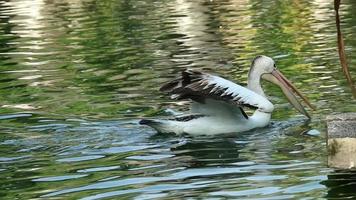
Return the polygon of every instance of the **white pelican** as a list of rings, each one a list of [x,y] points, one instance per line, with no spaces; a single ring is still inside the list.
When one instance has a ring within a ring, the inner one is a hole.
[[[201,135],[209,135],[241,132],[268,125],[269,123],[274,106],[266,97],[260,83],[261,78],[271,82],[280,86],[290,103],[301,113],[310,118],[310,116],[296,98],[293,92],[301,97],[310,108],[315,109],[309,102],[292,84],[282,73],[278,71],[272,58],[265,56],[257,56],[253,61],[248,76],[248,83],[246,88],[223,78],[198,71],[188,69],[182,72],[179,77],[163,85],[159,90],[170,93],[175,100],[188,99],[193,100],[190,114],[179,116],[173,119],[143,119],[138,123],[155,128],[158,132],[167,133]],[[244,112],[243,107],[248,107],[256,110],[250,117]]]

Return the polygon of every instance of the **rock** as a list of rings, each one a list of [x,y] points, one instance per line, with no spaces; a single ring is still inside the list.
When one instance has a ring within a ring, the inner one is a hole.
[[[327,127],[328,139],[333,138],[346,138],[344,137],[356,138],[356,113],[346,113],[342,114],[332,115],[327,116],[326,121],[327,119]]]
[[[333,115],[327,116],[327,135],[328,157],[328,165],[335,168],[342,169],[356,169],[356,113],[345,113],[343,114]]]
[[[328,139],[328,166],[331,167],[341,169],[355,169],[356,165],[356,138],[331,138],[333,139]]]

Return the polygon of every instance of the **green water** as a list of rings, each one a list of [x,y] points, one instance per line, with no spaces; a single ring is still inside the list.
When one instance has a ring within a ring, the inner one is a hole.
[[[22,0],[0,0],[0,199],[206,199],[335,199],[356,198],[356,175],[349,172],[339,172],[327,167],[325,140],[325,115],[333,113],[356,111],[356,106],[340,68],[336,46],[336,31],[334,20],[333,2],[320,0],[308,1],[304,0],[268,1],[255,0],[227,1],[188,1],[184,0],[140,1],[110,0],[103,1],[83,0],[70,1]],[[261,54],[271,56],[276,60],[278,68],[317,106],[317,111],[309,111],[313,118],[310,122],[294,111],[277,88],[265,83],[265,89],[276,107],[271,126],[234,136],[190,138],[186,136],[158,135],[151,129],[137,124],[139,118],[167,116],[188,110],[189,104],[172,102],[166,95],[158,92],[159,86],[184,68],[202,69],[241,83],[246,81],[248,69],[252,58]],[[342,25],[352,77],[356,77],[356,2],[343,0],[341,7]]]

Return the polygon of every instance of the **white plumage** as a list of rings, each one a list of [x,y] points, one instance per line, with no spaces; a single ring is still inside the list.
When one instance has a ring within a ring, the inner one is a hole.
[[[189,69],[183,71],[179,77],[163,85],[159,90],[169,93],[173,99],[191,99],[193,102],[190,110],[190,114],[176,117],[175,119],[144,119],[140,121],[140,124],[148,125],[160,132],[166,133],[169,132],[180,134],[186,133],[193,135],[209,135],[229,133],[241,132],[268,125],[274,106],[265,96],[260,83],[261,78],[276,84],[280,86],[288,99],[295,107],[298,111],[310,118],[309,114],[305,110],[297,100],[292,91],[297,94],[312,108],[313,108],[307,100],[276,68],[273,59],[266,56],[258,56],[253,60],[249,74],[247,88],[220,77]],[[251,116],[247,116],[242,107],[248,107],[256,110]]]

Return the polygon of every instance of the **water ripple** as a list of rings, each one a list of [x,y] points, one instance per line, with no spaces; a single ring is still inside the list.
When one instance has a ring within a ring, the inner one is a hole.
[[[67,1],[21,0],[0,1],[0,164],[0,195],[2,199],[29,199],[44,198],[95,199],[116,198],[129,199],[218,199],[235,198],[248,199],[286,199],[355,198],[355,176],[353,172],[343,173],[326,168],[325,115],[332,113],[356,111],[356,106],[339,66],[338,54],[335,50],[336,43],[333,5],[332,1],[315,0],[311,1],[189,1],[185,0],[167,1],[127,1],[117,0],[97,1],[89,0]],[[317,111],[310,111],[313,120],[307,121],[293,110],[278,88],[264,83],[264,88],[276,108],[271,126],[236,135],[193,138],[187,136],[157,135],[151,128],[139,126],[137,122],[141,118],[165,117],[185,112],[188,108],[188,102],[173,102],[158,90],[161,84],[173,78],[184,68],[200,69],[220,75],[236,82],[245,83],[251,60],[260,53],[275,58],[278,67],[317,107]],[[346,48],[351,68],[355,55],[355,2],[344,1],[341,9]]]

